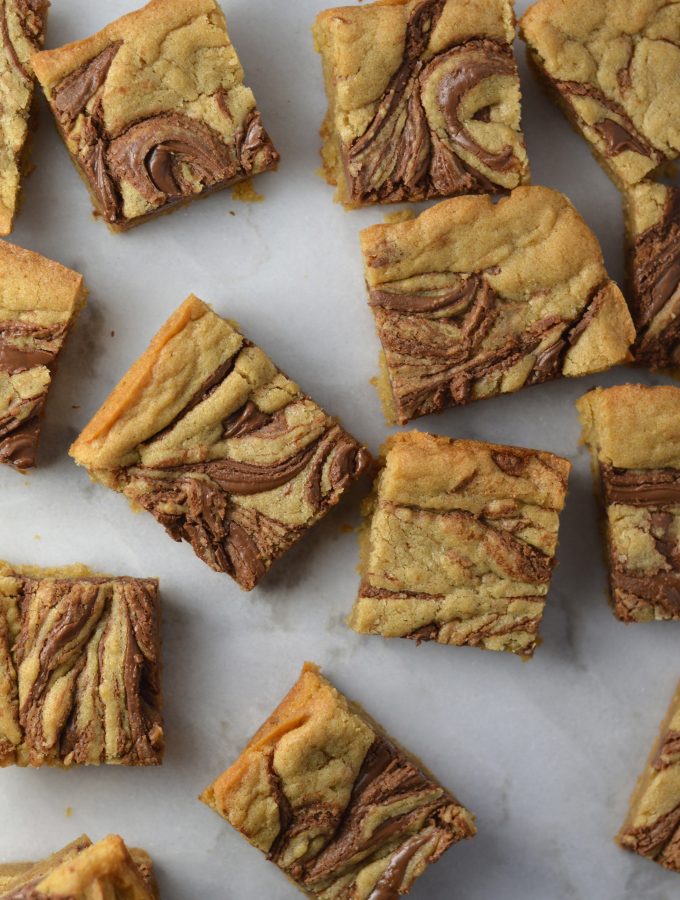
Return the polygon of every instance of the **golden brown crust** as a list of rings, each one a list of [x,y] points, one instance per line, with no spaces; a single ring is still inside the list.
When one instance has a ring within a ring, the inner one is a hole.
[[[565,196],[546,187],[520,187],[495,204],[490,197],[462,197],[444,201],[405,223],[374,225],[360,233],[369,299],[384,350],[397,421],[402,424],[418,416],[562,376],[571,377],[598,371],[627,360],[635,332],[623,295],[608,276],[597,239]]]
[[[337,691],[309,662],[293,688],[249,743],[237,761],[204,791],[200,799],[221,815],[281,868],[306,895],[329,900],[347,896],[352,889],[364,896],[383,890],[394,896],[408,892],[413,881],[452,844],[475,833],[473,817],[427,773],[378,729],[369,717]]]
[[[0,765],[68,767],[79,764],[160,765],[164,739],[161,715],[158,581],[151,579],[116,578],[92,573],[81,565],[44,571],[35,567],[14,567],[0,561]]]
[[[531,656],[538,642],[538,631],[554,562],[559,516],[564,504],[570,464],[566,459],[543,452],[411,432],[392,436],[383,447],[384,462],[366,509],[366,522],[362,535],[361,586],[348,624],[360,633],[480,647]]]
[[[123,230],[198,197],[276,167],[279,157],[261,122],[252,92],[243,84],[244,73],[228,35],[224,15],[214,0],[153,0],[147,6],[108,25],[90,38],[33,56],[32,61],[71,156],[87,184],[98,212],[114,230]]]
[[[64,340],[78,312],[85,302],[86,292],[81,275],[51,260],[3,241],[0,245],[0,461],[22,470],[34,466],[42,416],[52,378]]]
[[[677,93],[667,88],[680,77],[680,44],[676,5],[665,0],[604,0],[595,4],[584,0],[537,0],[520,20],[520,33],[528,45],[532,60],[553,89],[561,105],[576,127],[586,139],[604,168],[619,186],[624,188],[640,181],[663,162],[677,158],[680,148],[676,126],[680,110]]]
[[[327,10],[319,14],[313,30],[316,48],[322,57],[329,108],[322,130],[324,171],[329,182],[338,186],[336,198],[350,208],[378,202],[391,202],[509,189],[528,180],[528,164],[521,131],[519,79],[511,48],[515,27],[511,0],[412,0],[406,3],[375,3]]]
[[[338,501],[344,491],[366,468],[369,453],[306,395],[228,321],[215,314],[206,304],[191,295],[166,324],[71,448],[71,455],[97,479],[150,511],[175,540],[189,540],[199,558],[216,570],[229,573],[246,590],[252,589],[275,561]]]
[[[601,488],[604,511],[611,600],[615,615],[626,622],[680,619],[680,445],[680,388],[624,385],[607,389],[594,389],[576,402],[583,426],[583,436],[592,453],[595,479]]]
[[[97,897],[105,897],[111,900],[153,900],[158,897],[150,858],[145,851],[129,850],[120,836],[110,835],[94,844],[84,835],[42,862],[0,868],[0,896],[9,900],[84,900]],[[3,878],[2,869],[7,869],[8,878]]]

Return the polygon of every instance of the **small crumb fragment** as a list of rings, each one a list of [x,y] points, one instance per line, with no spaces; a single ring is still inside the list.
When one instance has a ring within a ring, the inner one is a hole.
[[[229,215],[234,216],[236,216],[236,212],[232,210],[229,210]]]
[[[258,193],[255,189],[250,179],[247,179],[235,185],[232,189],[232,198],[238,201],[247,203],[260,202],[264,201],[264,196]]]
[[[67,806],[65,812],[65,814],[67,818],[71,818],[73,814],[73,809],[71,806]]]
[[[110,335],[112,338],[115,337],[115,330],[112,330],[110,333]]]
[[[72,405],[72,407],[71,408],[75,410],[81,408],[80,405]]]
[[[405,209],[386,213],[384,217],[384,222],[387,224],[396,224],[402,222],[408,221],[415,218],[415,213],[409,209]]]
[[[42,540],[42,536],[39,534],[34,534],[34,540],[38,541]]]

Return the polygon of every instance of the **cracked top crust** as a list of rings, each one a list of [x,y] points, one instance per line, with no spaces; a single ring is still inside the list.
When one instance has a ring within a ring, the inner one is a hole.
[[[680,388],[669,386],[650,387],[630,384],[605,389],[597,388],[589,392],[576,402],[584,428],[583,439],[592,449],[600,462],[617,468],[634,469],[680,468]]]
[[[160,683],[160,652],[158,582],[153,579],[117,578],[93,573],[83,566],[46,570],[35,567],[13,567],[0,562],[0,765],[67,767],[76,764],[159,765],[162,759],[163,741]]]
[[[153,0],[147,6],[116,21],[88,39],[34,55],[31,60],[68,147],[85,178],[100,213],[113,228],[124,228],[190,197],[225,186],[275,166],[279,158],[261,123],[252,91],[243,84],[244,73],[227,33],[224,16],[214,0]]]
[[[252,589],[273,562],[338,501],[346,487],[362,473],[368,462],[368,452],[279,370],[264,353],[199,299],[191,295],[159,332],[70,449],[72,456],[96,478],[152,512],[175,540],[189,540],[198,556],[214,569],[230,573],[244,589]]]
[[[632,796],[627,819],[617,837],[617,842],[623,847],[654,860],[672,871],[680,872],[680,688],[679,684],[644,771]]]
[[[0,899],[5,900],[92,900],[105,897],[109,900],[157,900],[158,896],[149,855],[140,850],[129,850],[119,835],[110,835],[94,844],[84,835],[40,863],[0,867]]]
[[[34,466],[41,420],[58,357],[69,328],[85,301],[86,293],[81,275],[37,254],[14,246],[3,241],[0,245],[0,461],[21,470]]]
[[[359,632],[460,645],[464,644],[531,655],[537,643],[538,629],[554,563],[560,512],[564,505],[570,464],[566,459],[538,451],[411,432],[392,436],[383,448],[384,463],[366,507],[367,520],[362,537],[362,582],[349,625]]]
[[[314,29],[316,48],[323,58],[329,109],[323,129],[325,170],[329,182],[338,185],[338,199],[350,206],[509,189],[528,180],[528,164],[521,131],[519,79],[511,48],[515,26],[511,0],[413,0],[331,9],[318,15]]]
[[[25,172],[24,150],[28,134],[28,123],[32,111],[34,88],[34,75],[29,61],[32,54],[43,45],[49,4],[48,0],[3,0],[0,4],[0,82],[2,86],[2,104],[0,110],[0,235],[7,235],[11,232],[14,216],[16,211],[21,179]]]
[[[310,897],[333,900],[351,896],[388,898],[407,893],[413,881],[452,844],[475,834],[474,818],[412,758],[385,736],[378,726],[320,675],[317,667],[307,663],[296,684],[237,759],[200,797],[273,861]]]
[[[389,386],[382,387],[389,415],[403,424],[414,417],[561,376],[575,376],[603,370],[628,359],[635,332],[623,295],[607,274],[598,240],[565,196],[543,187],[520,187],[494,205],[490,197],[462,197],[444,201],[405,223],[376,225],[361,232],[367,288],[385,355]]]
[[[538,0],[521,19],[520,29],[539,68],[553,84],[567,110],[619,186],[633,185],[666,160],[676,159],[680,151],[680,42],[680,4],[665,0]]]

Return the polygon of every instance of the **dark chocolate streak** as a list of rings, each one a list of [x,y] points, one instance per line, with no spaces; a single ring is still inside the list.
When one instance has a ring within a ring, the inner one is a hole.
[[[111,65],[118,51],[122,45],[122,41],[116,41],[108,46],[91,60],[77,69],[61,81],[53,91],[52,103],[60,118],[65,123],[71,124],[85,109],[89,102],[103,84],[107,76]]]
[[[134,122],[118,135],[108,134],[100,101],[90,103],[105,83],[112,63],[123,42],[119,41],[111,44],[90,61],[63,79],[53,91],[52,104],[61,127],[68,135],[81,113],[86,119],[80,123],[77,159],[97,199],[103,216],[110,224],[126,221],[122,211],[121,182],[130,183],[153,208],[176,203],[184,197],[229,184],[252,173],[256,161],[260,161],[260,170],[275,167],[279,157],[261,123],[259,113],[254,109],[237,133],[233,144],[227,144],[219,132],[204,122],[179,112],[166,112]],[[231,119],[226,100],[221,92],[216,96],[219,109]]]
[[[269,858],[277,861],[302,888],[315,893],[326,890],[351,873],[356,874],[380,859],[388,863],[370,895],[375,900],[396,897],[411,885],[405,881],[409,864],[418,850],[429,843],[424,862],[435,862],[450,844],[467,833],[461,833],[461,823],[451,821],[440,814],[456,801],[428,778],[387,739],[377,735],[367,753],[355,780],[349,801],[345,809],[313,803],[295,809],[285,795],[280,777],[275,771],[272,758],[269,764],[269,780],[272,794],[279,810],[279,832],[269,851]],[[307,831],[324,840],[321,850],[291,863],[284,863],[286,849],[293,837]],[[391,817],[380,812],[400,801],[409,802],[402,813]]]
[[[677,314],[670,318],[668,324],[657,334],[650,336],[649,329],[658,315],[663,312],[677,291],[680,284],[680,188],[669,188],[662,220],[639,236],[631,247],[631,304],[636,326],[639,332],[634,351],[637,360],[656,369],[680,367],[680,318]]]
[[[593,99],[622,119],[625,125],[606,117],[598,121],[592,126],[604,141],[606,146],[606,156],[612,157],[628,150],[633,151],[649,158],[656,162],[661,162],[662,157],[638,131],[623,107],[614,100],[609,98],[598,88],[593,85],[578,82],[551,80],[559,93],[566,101],[581,124],[585,125],[570,99],[574,96],[586,96]]]
[[[472,400],[475,381],[482,377],[503,372],[537,349],[549,333],[559,330],[553,343],[538,355],[525,383],[531,385],[557,378],[561,375],[568,350],[577,344],[606,301],[609,281],[594,288],[577,318],[570,321],[552,315],[538,321],[521,333],[509,334],[502,344],[485,348],[482,343],[492,330],[501,310],[502,301],[482,275],[470,275],[460,287],[439,295],[399,293],[382,289],[370,290],[369,301],[374,310],[381,340],[388,357],[391,384],[400,423],[404,424],[414,417],[438,411],[446,407],[466,404]],[[412,372],[416,368],[430,370],[416,380]],[[454,341],[449,330],[452,324],[460,329]],[[428,315],[434,312],[448,312],[447,318]]]
[[[622,836],[626,843],[630,843],[637,853],[654,859],[660,856],[675,838],[680,827],[680,803],[666,814],[661,816],[648,826],[628,829]]]
[[[159,764],[162,745],[159,706],[160,687],[158,681],[158,616],[155,584],[132,578],[116,579],[122,595],[115,614],[110,597],[102,605],[100,592],[107,579],[50,579],[52,591],[48,606],[43,602],[40,612],[42,617],[53,611],[58,615],[48,638],[43,641],[40,628],[31,629],[26,625],[35,617],[36,594],[43,583],[40,579],[22,578],[20,601],[22,626],[15,649],[17,668],[33,649],[32,640],[41,640],[40,667],[35,680],[23,699],[19,717],[26,745],[35,754],[55,753],[61,761],[72,753],[75,763],[86,763],[96,729],[96,722],[104,717],[104,709],[95,705],[84,728],[78,714],[88,708],[93,686],[82,681],[90,641],[101,621],[105,622],[98,644],[99,672],[103,671],[112,627],[125,632],[126,651],[123,663],[124,696],[117,697],[121,710],[120,721],[126,723],[127,729],[121,729],[116,749],[116,758],[137,764]],[[75,675],[69,695],[65,698],[58,734],[48,740],[43,731],[43,711],[47,693],[53,687],[56,676],[64,678]],[[99,762],[106,761],[102,747]]]
[[[414,8],[408,21],[402,62],[379,101],[377,112],[366,130],[343,154],[352,202],[362,203],[380,201],[414,200],[456,193],[496,192],[500,187],[461,158],[456,151],[456,147],[474,156],[484,165],[494,171],[518,170],[520,164],[509,146],[496,153],[482,146],[460,120],[459,110],[462,99],[470,90],[487,78],[500,75],[518,76],[510,46],[488,39],[472,40],[438,54],[426,64],[423,60],[430,38],[444,7],[445,0],[424,0]],[[440,80],[434,91],[447,127],[444,135],[438,134],[429,122],[422,100],[423,93],[430,79]],[[490,109],[486,107],[474,117],[478,121],[489,121]]]
[[[651,606],[662,613],[665,617],[680,618],[680,547],[671,532],[674,516],[666,508],[680,505],[680,472],[673,469],[639,470],[624,470],[601,464],[600,468],[605,504],[617,503],[649,509],[650,515],[650,532],[657,550],[664,560],[664,568],[654,572],[638,572],[628,569],[621,560],[614,547],[610,547],[610,582],[612,594],[619,616],[627,620],[632,617],[628,612],[631,597],[644,606]]]

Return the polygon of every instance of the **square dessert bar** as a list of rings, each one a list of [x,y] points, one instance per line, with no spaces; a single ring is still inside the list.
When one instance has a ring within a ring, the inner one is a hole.
[[[538,643],[538,633],[555,559],[560,512],[565,502],[570,462],[546,452],[411,432],[392,436],[383,448],[384,463],[366,505],[366,522],[362,534],[361,585],[349,623],[356,632],[454,645],[467,645],[531,656]]]
[[[592,453],[594,474],[601,490],[612,607],[616,616],[624,622],[680,619],[680,389],[668,386],[654,387],[625,385],[606,389],[596,389],[584,395],[577,403],[583,426],[583,436]]]
[[[636,183],[662,164],[680,156],[680,134],[677,127],[680,109],[680,12],[677,3],[660,0],[538,0],[525,14],[520,23],[520,32],[528,47],[529,57],[542,79],[578,132],[587,140],[594,155],[620,189]]]
[[[670,870],[680,873],[680,688],[679,684],[644,771],[639,780],[631,798],[627,819],[617,837],[617,843],[624,848],[654,860]]]
[[[252,91],[244,85],[241,65],[227,33],[224,16],[214,0],[153,0],[147,6],[112,23],[91,38],[34,55],[32,62],[68,149],[91,194],[96,210],[114,230],[121,231],[184,202],[276,167],[279,157],[261,121]]]
[[[31,56],[43,45],[49,4],[49,0],[4,0],[0,8],[0,81],[2,85],[2,102],[0,110],[0,235],[7,235],[11,232],[14,217],[17,210],[22,177],[26,170],[29,123],[33,109],[35,80],[30,61]]]
[[[130,766],[158,765],[162,762],[163,734],[161,714],[159,612],[158,584],[156,580],[94,574],[82,565],[60,569],[16,568],[0,562],[0,765],[69,767],[73,765],[119,764]]]
[[[190,541],[197,556],[215,570],[230,574],[245,591],[253,588],[274,562],[337,502],[346,488],[362,473],[370,460],[367,451],[278,369],[264,353],[199,299],[191,295],[156,335],[148,349],[126,375],[71,448],[71,455],[93,478],[122,493],[154,515],[173,539]]]
[[[0,240],[0,461],[21,470],[34,466],[43,412],[59,353],[67,333],[77,314],[85,302],[86,294],[82,275],[39,255]]]
[[[321,900],[350,897],[395,898],[408,892],[413,882],[452,845],[475,834],[474,817],[412,757],[383,732],[356,704],[347,700],[308,662],[295,685],[238,758],[200,797],[282,870],[305,895]]]
[[[97,900],[102,897],[108,900],[154,900],[159,897],[150,858],[145,851],[127,848],[122,838],[116,835],[111,835],[94,844],[84,835],[42,862],[0,865],[0,900]]]
[[[520,125],[520,82],[511,46],[516,32],[512,0],[392,0],[356,7],[343,7],[322,12],[317,18],[313,33],[317,50],[322,56],[329,107],[322,131],[324,171],[329,184],[337,185],[336,198],[350,208],[380,202],[414,201],[443,196],[507,190],[529,181],[528,162]]]
[[[638,336],[633,352],[637,361],[656,370],[680,371],[680,189],[644,181],[626,193],[626,229],[627,233],[629,298]]]
[[[629,359],[628,349],[636,334],[621,290],[608,277],[598,241],[565,196],[544,187],[520,187],[495,204],[490,197],[463,197],[441,202],[410,221],[369,227],[361,233],[367,288],[384,354],[379,390],[388,419],[403,424],[416,417],[562,376],[577,376],[600,371]]]

